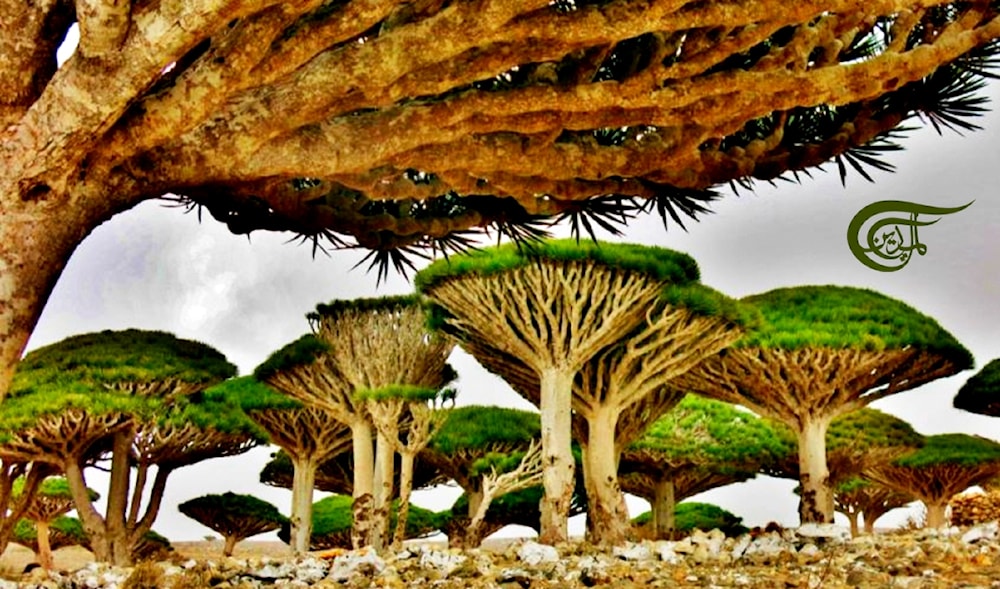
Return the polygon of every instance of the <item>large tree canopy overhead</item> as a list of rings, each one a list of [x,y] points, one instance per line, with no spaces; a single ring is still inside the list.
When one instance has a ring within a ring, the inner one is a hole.
[[[519,235],[538,218],[569,217],[583,227],[624,219],[639,206],[676,218],[704,210],[713,186],[805,170],[836,158],[841,169],[891,168],[879,156],[895,148],[896,130],[918,112],[935,125],[967,129],[980,109],[981,73],[1000,33],[995,2],[922,0],[837,1],[704,3],[667,0],[377,1],[236,2],[227,0],[138,4],[97,0],[85,4],[5,2],[0,24],[0,315],[0,393],[4,390],[51,289],[74,248],[96,225],[142,201],[172,193],[185,205],[202,206],[238,234],[260,229],[290,231],[306,239],[371,248],[382,265],[400,261],[406,249],[450,249],[464,245],[467,232],[488,228]],[[76,52],[57,69],[56,52],[75,20],[81,34]]]

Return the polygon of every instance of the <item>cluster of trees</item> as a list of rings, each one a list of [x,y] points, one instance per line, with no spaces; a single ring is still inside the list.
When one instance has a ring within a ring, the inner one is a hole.
[[[478,250],[432,264],[416,276],[417,295],[325,302],[308,315],[309,332],[270,355],[250,376],[238,378],[222,354],[203,344],[161,333],[130,330],[79,335],[33,352],[22,361],[0,415],[0,497],[10,515],[0,526],[0,541],[6,541],[47,475],[61,474],[97,558],[129,562],[154,523],[170,472],[203,459],[234,454],[266,441],[283,449],[261,478],[293,489],[290,518],[271,517],[268,526],[287,526],[289,542],[297,552],[313,546],[313,490],[319,488],[351,497],[351,545],[383,548],[401,543],[408,532],[411,488],[446,481],[459,483],[465,494],[439,526],[453,532],[455,544],[472,545],[508,522],[534,525],[545,543],[565,541],[569,515],[586,510],[590,540],[599,544],[617,544],[633,532],[624,505],[625,490],[650,500],[654,534],[671,535],[676,502],[707,489],[765,473],[799,480],[801,522],[832,522],[835,508],[868,519],[911,496],[928,504],[928,524],[940,525],[939,509],[954,492],[1000,473],[997,444],[965,435],[922,437],[894,418],[864,407],[873,401],[972,367],[971,354],[933,320],[899,301],[868,290],[833,286],[787,287],[736,301],[700,283],[697,264],[684,254],[656,247],[564,240]],[[446,360],[457,343],[539,408],[538,414],[485,407],[451,407],[455,374]],[[99,462],[111,463],[105,514],[98,513],[86,486],[85,470]],[[964,387],[956,403],[992,387],[994,363]],[[223,528],[228,543],[247,531],[235,523]],[[214,511],[194,503],[187,507],[196,519]],[[9,491],[21,476],[20,495]]]

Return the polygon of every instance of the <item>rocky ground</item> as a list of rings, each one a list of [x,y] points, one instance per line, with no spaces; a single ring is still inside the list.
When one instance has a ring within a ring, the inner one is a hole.
[[[648,587],[849,588],[1000,588],[1000,528],[996,522],[969,528],[882,534],[851,539],[845,529],[833,526],[813,526],[726,538],[720,532],[698,533],[683,540],[634,543],[604,552],[579,541],[555,548],[528,541],[516,542],[498,550],[453,551],[433,546],[414,546],[398,553],[380,556],[371,551],[347,551],[324,558],[306,557],[177,558],[175,562],[149,563],[128,569],[116,569],[93,563],[73,572],[44,573],[37,569],[17,580],[0,581],[0,589],[29,588],[63,589],[190,589],[209,586],[221,589],[370,587],[507,588]]]

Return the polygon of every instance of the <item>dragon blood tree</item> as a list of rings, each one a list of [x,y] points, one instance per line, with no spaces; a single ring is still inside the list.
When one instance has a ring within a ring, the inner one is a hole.
[[[982,82],[1000,38],[1000,11],[993,0],[947,2],[824,0],[695,3],[666,0],[485,0],[467,3],[346,0],[335,2],[137,2],[92,0],[77,2],[6,2],[0,24],[0,324],[0,398],[55,282],[76,246],[100,223],[147,200],[173,195],[184,206],[205,208],[233,232],[287,231],[320,245],[366,248],[378,264],[404,266],[411,256],[463,246],[470,232],[489,230],[517,236],[536,230],[539,220],[565,218],[599,225],[627,219],[639,208],[674,219],[706,210],[718,186],[793,175],[835,160],[841,170],[891,167],[879,157],[893,149],[902,126],[917,120],[964,130],[980,109]],[[80,42],[62,65],[56,54],[75,23]]]
[[[74,503],[68,481],[63,477],[49,477],[42,481],[28,507],[24,512],[23,519],[30,522],[35,537],[34,548],[38,557],[39,564],[46,570],[50,570],[53,565],[52,551],[57,548],[50,544],[50,536],[51,524],[58,518],[66,514],[74,508]],[[15,496],[20,496],[24,490],[25,479],[21,478],[15,483],[14,490]],[[92,490],[87,490],[92,502],[99,498],[99,494]]]
[[[978,414],[996,417],[1000,417],[1000,358],[991,361],[987,364],[977,373],[968,379],[965,384],[961,387],[953,400],[953,404],[955,408]]]
[[[232,396],[251,419],[266,432],[270,444],[280,447],[290,459],[293,471],[290,523],[292,538],[290,545],[296,553],[308,552],[309,532],[316,472],[320,464],[350,450],[351,438],[350,428],[322,407],[304,405],[298,401],[280,393],[251,376],[227,380],[209,390],[207,394],[220,392]]]
[[[963,434],[941,434],[926,437],[924,447],[891,462],[870,467],[864,471],[863,476],[883,486],[914,497],[923,502],[927,509],[925,527],[938,528],[947,526],[946,511],[949,500],[955,495],[972,486],[1000,475],[1000,443],[980,437]]]
[[[804,286],[778,289],[743,299],[760,310],[765,321],[733,346],[674,380],[677,388],[745,406],[759,415],[785,423],[796,435],[798,450],[801,493],[799,512],[801,523],[831,523],[834,515],[833,496],[826,456],[826,432],[832,420],[877,400],[969,368],[974,363],[971,354],[934,320],[899,301],[869,290],[837,286]]]
[[[860,475],[868,466],[892,461],[923,446],[925,437],[915,431],[909,423],[895,416],[870,407],[865,407],[837,417],[831,421],[826,434],[826,453],[830,484],[835,487],[843,482]],[[766,474],[777,477],[800,480],[798,456],[794,452],[770,464],[764,470]],[[791,447],[795,448],[796,436],[791,429],[779,422],[772,422],[775,430]]]
[[[77,546],[88,547],[89,541],[78,518],[61,515],[51,520],[48,525],[46,542],[50,553],[67,546]],[[34,551],[41,564],[41,542],[38,530],[34,521],[27,518],[21,518],[15,527],[11,540]]]
[[[664,249],[637,245],[560,240],[480,250],[433,264],[416,275],[415,285],[431,302],[433,324],[454,338],[485,366],[510,381],[513,387],[540,407],[545,496],[542,504],[541,541],[551,543],[567,540],[567,521],[573,491],[575,463],[571,449],[573,412],[587,423],[587,436],[580,442],[584,452],[584,477],[588,495],[588,515],[598,543],[618,543],[628,531],[628,519],[617,478],[618,453],[625,442],[617,435],[622,415],[645,398],[666,392],[652,413],[665,411],[681,397],[666,390],[666,381],[734,341],[740,334],[737,315],[723,296],[698,284],[699,273],[695,261],[687,255]]]
[[[204,395],[204,389],[234,374],[236,368],[218,351],[202,343],[179,339],[164,332],[130,330],[99,332],[72,337],[29,353],[20,365],[11,394],[0,414],[0,441],[8,451],[24,459],[49,462],[64,472],[78,514],[97,560],[127,565],[156,518],[169,474],[180,467],[210,458],[245,452],[258,442],[256,429],[232,400]],[[98,455],[110,456],[110,472],[106,510],[102,516],[92,502],[86,486],[85,467]],[[156,467],[151,486],[149,478]]]
[[[881,516],[894,509],[905,506],[914,500],[914,496],[884,486],[859,476],[855,476],[836,484],[834,488],[834,498],[835,510],[843,514],[848,520],[852,537],[858,536],[860,532],[858,518],[863,519],[863,531],[867,534],[874,534],[874,524]]]
[[[178,505],[178,510],[182,513],[223,536],[225,542],[223,552],[223,556],[231,556],[237,543],[247,538],[263,533],[279,529],[284,525],[289,523],[289,519],[282,515],[274,505],[249,495],[228,492],[221,494],[211,494],[193,498]]]
[[[433,434],[428,445],[420,454],[421,461],[458,485],[464,492],[460,506],[464,512],[459,514],[453,505],[452,517],[447,524],[449,547],[477,548],[485,536],[504,526],[488,520],[492,503],[499,500],[514,489],[493,489],[491,495],[487,497],[483,484],[491,466],[503,460],[519,459],[539,437],[540,421],[537,413],[509,408],[472,405],[443,410],[444,417],[440,426]],[[483,515],[476,526],[472,522],[480,511]],[[537,519],[529,525],[538,526]],[[486,508],[480,508],[485,501]]]
[[[353,519],[357,546],[367,544],[379,549],[385,546],[387,530],[384,526],[394,478],[394,446],[385,438],[373,445],[375,430],[365,399],[358,397],[357,392],[392,385],[406,385],[439,389],[452,379],[454,373],[445,362],[454,345],[428,333],[419,299],[414,296],[391,297],[335,301],[318,305],[316,311],[307,316],[314,331],[275,353],[254,371],[258,379],[302,403],[324,408],[351,429],[354,471],[353,490],[357,512]]]
[[[618,475],[623,490],[647,500],[651,504],[652,532],[654,538],[670,538],[678,529],[674,517],[675,509],[682,500],[710,489],[754,478],[759,471],[792,453],[793,449],[767,422],[746,411],[737,410],[731,404],[688,394],[678,405],[661,417],[639,438],[627,446],[622,455]]]

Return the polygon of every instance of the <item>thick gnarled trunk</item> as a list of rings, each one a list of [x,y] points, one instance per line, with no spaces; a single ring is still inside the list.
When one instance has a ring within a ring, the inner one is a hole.
[[[303,554],[309,551],[311,543],[312,501],[315,482],[315,474],[318,466],[315,460],[308,457],[292,457],[293,470],[292,501],[290,519],[290,543],[293,550],[296,554]]]
[[[540,508],[541,514],[539,542],[553,545],[568,541],[568,521],[574,487],[575,467],[571,444],[571,407],[573,374],[552,367],[541,374],[540,398],[541,440],[544,467],[543,482],[544,494]]]
[[[630,530],[629,515],[619,483],[617,474],[619,458],[619,454],[615,439],[618,412],[608,407],[601,407],[588,418],[588,438],[583,450],[583,472],[587,498],[588,537],[591,543],[601,546],[613,546],[622,544],[627,538]]]
[[[805,419],[797,433],[801,492],[799,509],[800,523],[833,523],[834,501],[826,458],[826,435],[830,419],[822,418]]]

